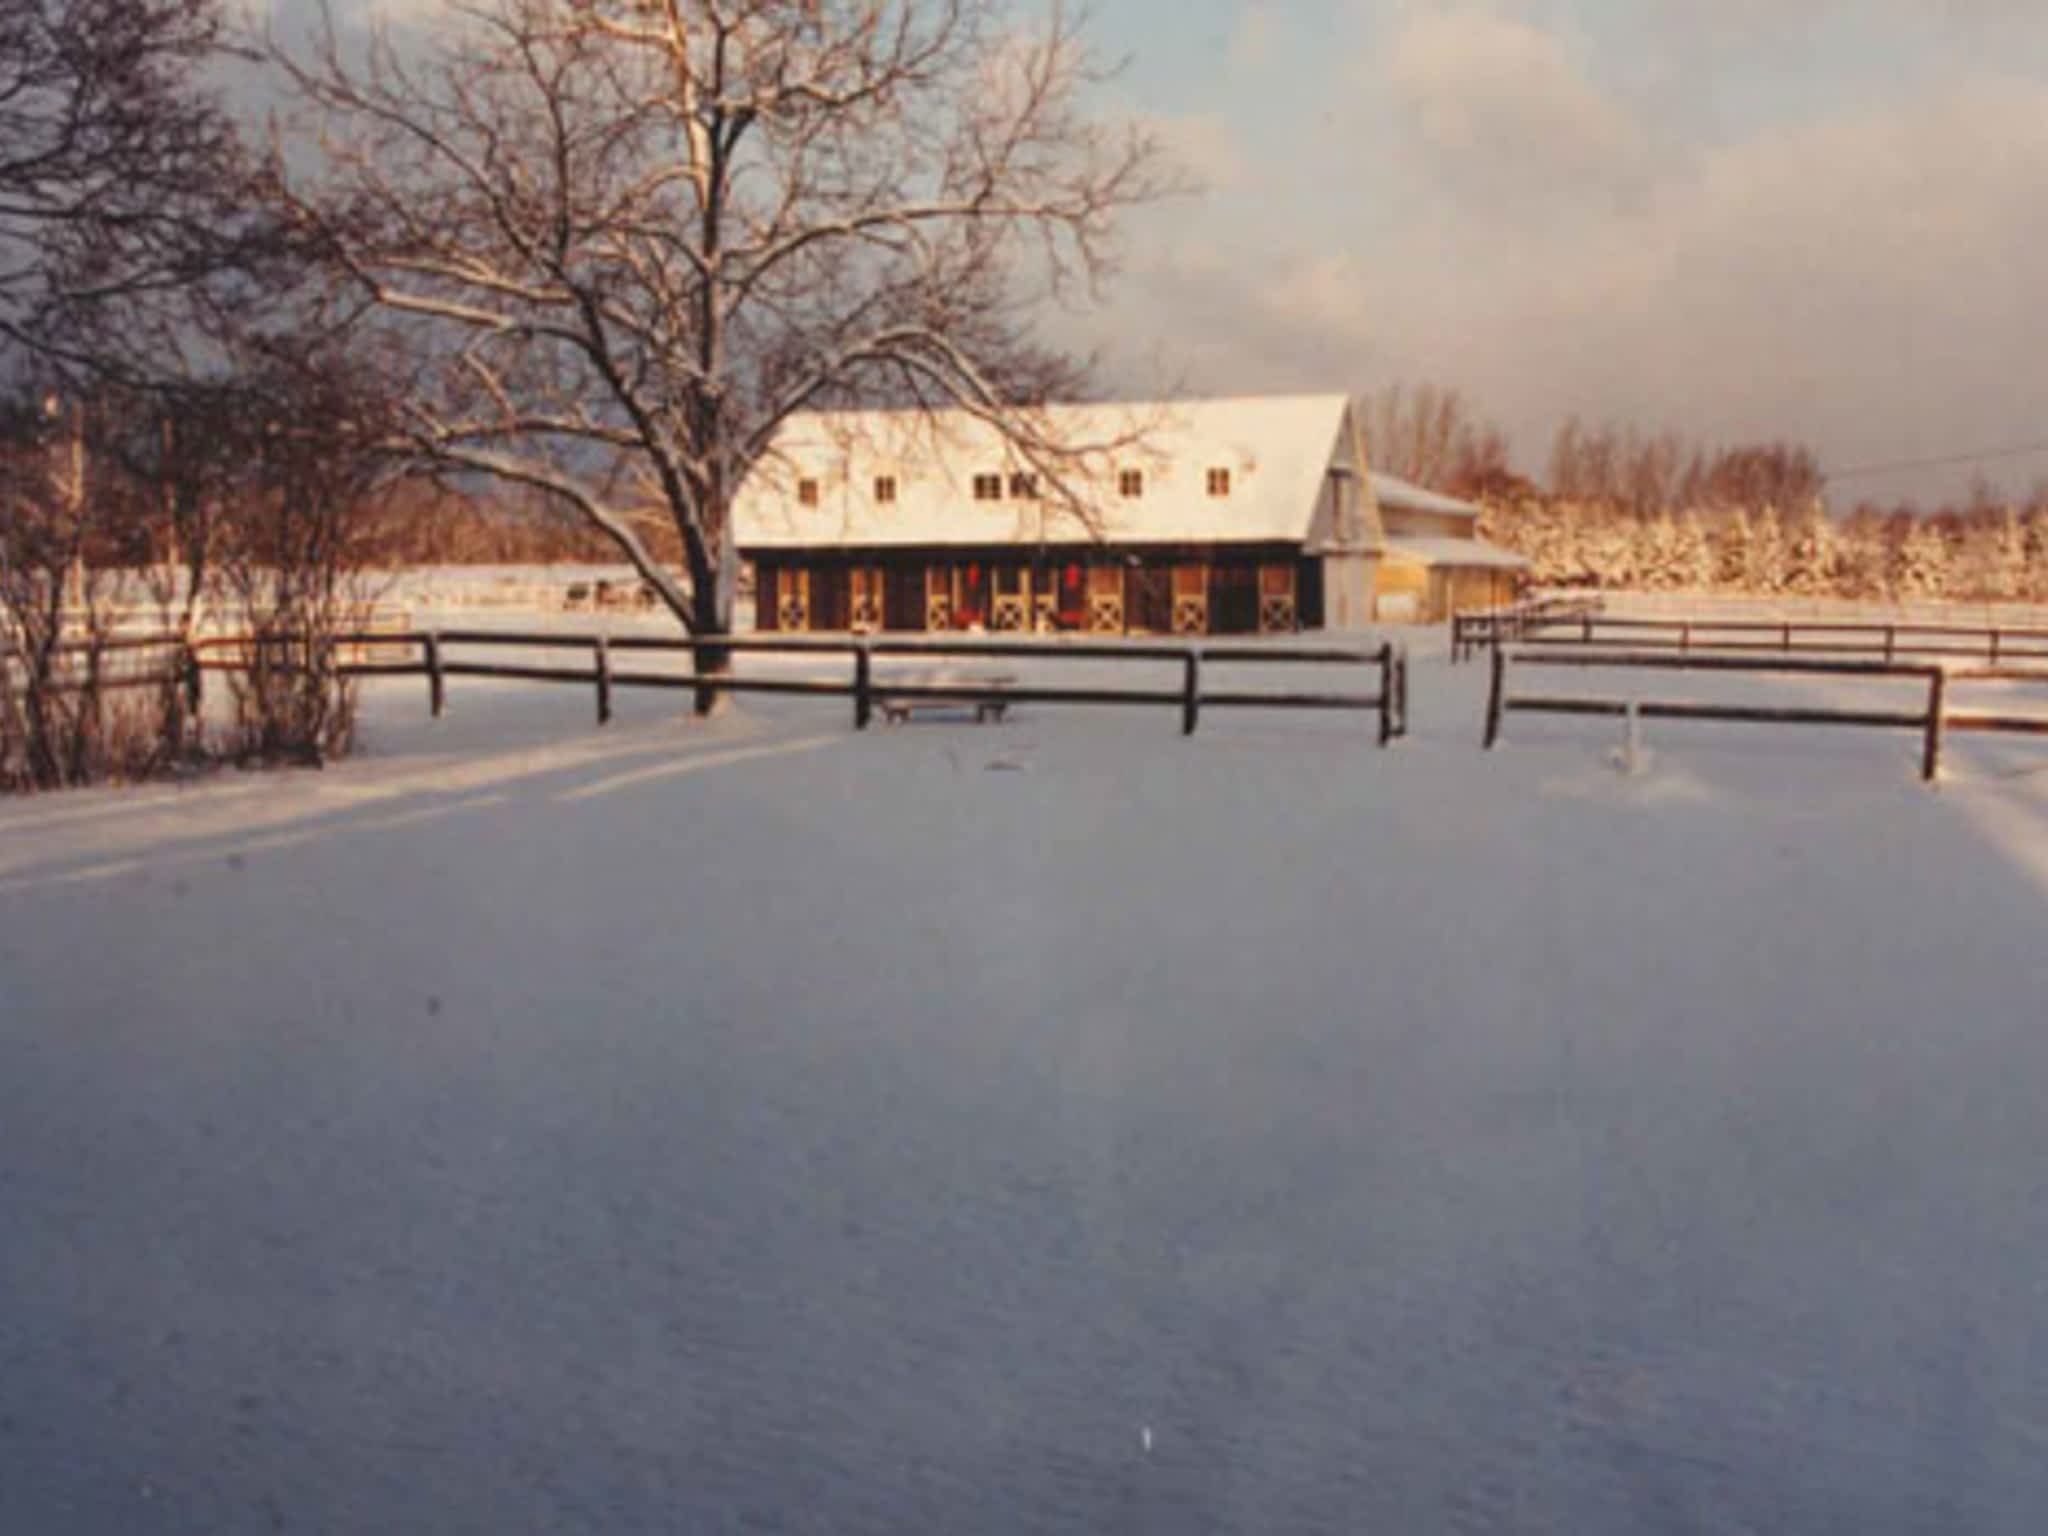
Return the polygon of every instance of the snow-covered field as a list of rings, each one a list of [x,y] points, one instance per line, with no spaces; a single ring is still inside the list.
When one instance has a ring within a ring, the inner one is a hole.
[[[755,701],[709,724],[678,720],[674,695],[622,696],[620,723],[595,732],[588,692],[453,681],[449,717],[429,722],[416,679],[372,688],[366,755],[329,771],[0,804],[0,1531],[2037,1531],[2048,1502],[2048,749],[1960,740],[1938,790],[1917,784],[1911,734],[1653,725],[1647,772],[1616,774],[1612,725],[1516,718],[1495,755],[1477,750],[1484,667],[1417,666],[1414,738],[1382,754],[1365,719],[1209,715],[1188,741],[1169,712],[1021,711],[1002,727],[933,722],[854,735],[843,702]]]

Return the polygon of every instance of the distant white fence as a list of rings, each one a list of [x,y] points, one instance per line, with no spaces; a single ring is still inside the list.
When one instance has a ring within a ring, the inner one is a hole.
[[[2048,628],[2048,607],[2041,604],[1948,600],[1895,602],[1786,595],[1760,596],[1724,593],[1615,591],[1591,592],[1585,589],[1555,589],[1542,595],[1564,597],[1599,596],[1603,613],[1615,617],[1818,621],[1950,625],[1978,628]]]

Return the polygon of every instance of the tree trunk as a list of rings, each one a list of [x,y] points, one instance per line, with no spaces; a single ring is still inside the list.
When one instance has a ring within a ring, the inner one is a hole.
[[[695,582],[692,597],[692,633],[700,640],[717,640],[730,636],[730,612],[721,612],[715,581]],[[723,677],[732,673],[734,652],[727,645],[702,645],[695,653],[694,670],[699,679]],[[694,712],[701,718],[720,712],[732,695],[710,682],[701,682],[694,691]]]

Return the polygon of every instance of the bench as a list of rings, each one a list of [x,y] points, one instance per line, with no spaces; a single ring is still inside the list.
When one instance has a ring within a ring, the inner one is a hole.
[[[1011,703],[1006,693],[1017,681],[1013,674],[993,671],[942,668],[892,672],[875,680],[874,697],[887,724],[905,724],[913,715],[935,713],[972,708],[976,724],[1004,721]],[[892,685],[947,687],[973,691],[971,696],[958,698],[926,698],[893,693]]]

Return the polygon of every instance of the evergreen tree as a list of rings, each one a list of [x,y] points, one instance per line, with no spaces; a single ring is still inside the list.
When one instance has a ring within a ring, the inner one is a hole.
[[[1715,542],[1715,581],[1718,586],[1738,591],[1746,590],[1753,558],[1754,530],[1752,522],[1745,508],[1737,507],[1729,514]]]
[[[1894,596],[1901,600],[1924,600],[1940,598],[1948,592],[1953,577],[1951,555],[1946,538],[1932,520],[1917,519],[1896,547],[1891,585]]]
[[[1775,506],[1767,506],[1753,524],[1747,565],[1744,575],[1744,590],[1757,595],[1775,595],[1784,591],[1786,582],[1786,549],[1782,522]]]
[[[1709,591],[1715,583],[1716,569],[1715,556],[1703,523],[1696,510],[1688,508],[1677,521],[1673,564],[1676,586],[1683,590],[1697,592]]]
[[[1840,543],[1833,525],[1822,506],[1816,501],[1799,521],[1786,540],[1784,563],[1784,584],[1787,591],[1804,596],[1831,596],[1837,589]]]

